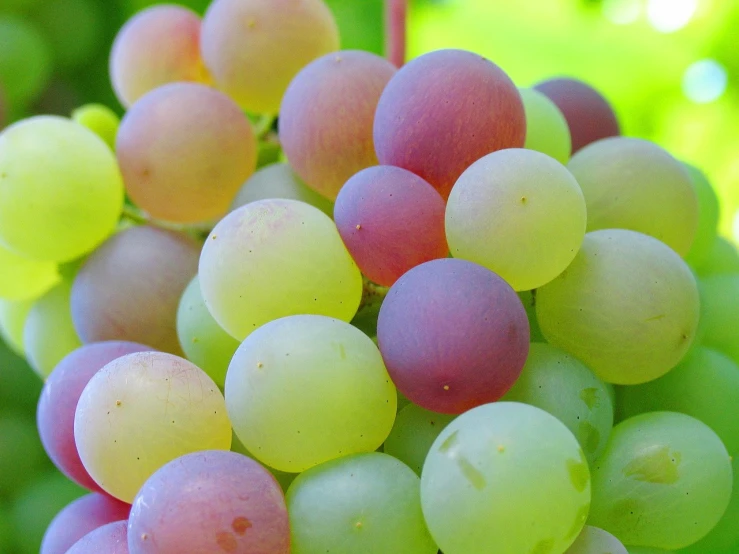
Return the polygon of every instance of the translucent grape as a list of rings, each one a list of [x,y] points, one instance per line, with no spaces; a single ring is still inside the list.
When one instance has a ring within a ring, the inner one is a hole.
[[[615,229],[588,233],[576,258],[563,274],[537,291],[536,300],[537,319],[547,341],[578,358],[603,381],[619,384],[639,384],[658,378],[677,364],[688,350],[696,334],[699,312],[699,300],[696,282],[687,265],[674,251],[654,238],[632,231]]]
[[[43,378],[47,377],[53,369],[64,357],[82,344],[74,328],[70,307],[71,285],[70,281],[63,281],[34,303],[24,324],[23,337],[24,350],[29,365]]]
[[[89,533],[105,525],[118,521],[127,520],[131,506],[102,494],[92,493],[74,501],[59,512],[47,529],[42,542],[40,554],[65,554],[76,542]],[[108,554],[109,550],[100,550],[99,552]]]
[[[204,300],[215,320],[230,334],[240,340],[264,323],[293,314],[319,314],[350,322],[356,312],[362,296],[362,275],[346,250],[332,220],[317,209],[304,203],[292,200],[271,199],[250,203],[230,213],[213,230],[202,250],[199,275]]]
[[[0,200],[0,240],[17,253],[40,260],[65,261],[77,258],[98,246],[116,228],[123,201],[122,179],[113,154],[101,139],[83,126],[64,118],[49,116],[37,116],[12,125],[0,133],[0,172],[3,194]]]
[[[44,37],[33,23],[27,19],[9,15],[1,15],[0,20],[0,44],[4,45],[0,52],[0,78],[6,99],[11,106],[23,105],[36,99],[46,85],[50,76],[52,67],[51,51]]]
[[[37,298],[48,290],[60,280],[55,262],[32,260],[19,255],[7,249],[0,245],[0,298],[7,300],[24,300]]]
[[[687,261],[694,266],[700,264],[708,255],[716,239],[720,212],[719,201],[715,191],[703,172],[688,164],[683,164],[689,174],[698,202],[699,213],[698,220],[698,225],[694,241],[686,257]]]
[[[12,350],[20,356],[24,356],[23,337],[23,331],[26,320],[35,300],[13,301],[0,300],[0,336]]]
[[[95,373],[108,363],[126,354],[152,350],[141,344],[122,342],[104,342],[82,346],[63,358],[49,375],[40,397],[36,414],[38,431],[42,443],[49,457],[65,475],[82,486],[94,491],[101,491],[100,487],[90,476],[80,460],[74,436],[74,422],[77,405],[83,390]]]
[[[120,29],[112,46],[109,68],[112,86],[121,104],[127,108],[147,93],[165,84],[176,82],[209,82],[209,76],[201,58],[199,44],[202,22],[197,14],[182,6],[168,5],[156,5],[148,8],[136,14]]]
[[[269,323],[254,331],[240,346],[229,367],[225,386],[228,411],[236,433],[243,444],[256,458],[271,467],[288,472],[298,472],[342,455],[376,450],[385,440],[390,432],[396,415],[396,394],[376,346],[365,334],[347,323],[323,316],[300,315],[287,317]]]
[[[203,20],[201,47],[203,58],[217,85],[246,110],[257,113],[277,113],[283,96],[290,82],[299,71],[311,61],[339,48],[339,35],[336,23],[330,10],[322,0],[215,0],[210,5]]]
[[[578,80],[567,78],[555,78],[538,83],[534,88],[548,97],[561,111],[567,121],[571,136],[573,154],[589,144],[603,138],[620,135],[620,127],[613,109],[600,93],[588,85]]]
[[[361,552],[365,554],[436,554],[437,549],[426,527],[421,508],[419,478],[404,464],[390,456],[380,453],[367,453],[340,458],[320,465],[301,474],[289,488],[287,499],[290,522],[293,554],[321,554],[325,552]]]
[[[454,420],[455,415],[441,414],[432,412],[413,404],[408,404],[398,412],[393,428],[384,445],[384,452],[405,463],[420,476],[427,455],[435,439],[450,422]]]
[[[529,347],[529,326],[522,304],[510,286],[493,272],[467,261],[450,259],[427,262],[409,271],[393,285],[382,305],[377,328],[380,349],[389,372],[399,390],[412,402],[430,410],[442,413],[460,413],[478,405],[497,400],[509,389],[520,375]]]
[[[96,554],[104,552],[107,554],[129,554],[127,542],[127,521],[118,521],[101,527],[84,536],[67,551],[67,554]]]
[[[288,518],[284,496],[278,484],[269,472],[252,459],[233,452],[206,451],[185,455],[165,465],[150,477],[136,496],[129,521],[129,547],[131,554],[157,554],[163,552],[229,552],[241,554],[290,554]]]
[[[548,552],[563,552],[576,538],[585,524],[591,497],[589,468],[577,440],[559,420],[536,407],[510,402],[497,402],[475,408],[463,414],[447,426],[434,443],[426,461],[421,479],[421,499],[424,514],[432,536],[445,554],[510,554]]]
[[[84,66],[94,56],[104,37],[107,41],[105,25],[105,12],[101,9],[101,5],[93,0],[57,0],[53,1],[40,2],[38,9],[34,10],[34,19],[39,25],[52,50],[56,66],[67,70]]]
[[[724,237],[717,236],[703,260],[694,266],[698,274],[703,277],[718,274],[739,274],[739,253],[735,245]]]
[[[233,210],[246,204],[260,200],[277,198],[298,200],[309,204],[321,210],[329,216],[333,216],[333,203],[305,185],[293,171],[287,163],[274,163],[258,169],[242,186],[232,204]]]
[[[95,374],[82,392],[75,415],[74,434],[80,457],[86,469],[103,490],[124,501],[130,502],[147,479],[158,469],[168,462],[187,453],[211,449],[229,450],[231,442],[231,426],[228,420],[224,399],[214,382],[201,370],[188,361],[166,353],[143,352],[126,355],[108,364]]]
[[[444,228],[445,203],[437,191],[421,178],[406,170],[389,166],[376,166],[361,171],[349,179],[339,193],[334,210],[334,219],[344,242],[363,273],[371,280],[381,285],[390,286],[402,275],[414,267],[430,260],[448,257],[448,249]]]
[[[702,343],[723,353],[730,357],[735,363],[739,364],[739,342],[736,331],[739,325],[739,274],[718,274],[705,277],[700,280],[701,319]]]
[[[577,439],[590,463],[599,457],[605,448],[613,425],[614,409],[609,395],[604,384],[581,362],[558,348],[544,343],[532,343],[526,363],[520,377],[503,399],[510,401],[515,401],[533,405],[550,413],[564,423]]]
[[[690,545],[706,535],[720,519],[729,503],[732,487],[732,474],[730,458],[722,442],[711,429],[699,421],[686,415],[670,412],[654,412],[633,417],[615,426],[606,450],[595,464],[593,471],[593,498],[589,523],[610,532],[625,544],[635,544],[667,549],[678,549]]]
[[[177,311],[180,299],[187,285],[197,272],[199,245],[187,235],[150,226],[130,227],[112,237],[89,257],[75,278],[71,301],[71,309],[75,327],[82,341],[86,343],[110,340],[123,340],[148,344],[157,349],[177,354],[181,352],[176,330]]]
[[[116,140],[116,151],[127,191],[133,201],[155,218],[183,223],[204,221],[219,217],[226,213],[238,190],[255,169],[257,152],[254,133],[246,117],[232,100],[223,94],[204,85],[189,83],[173,83],[156,89],[144,96],[132,106],[122,121]]]
[[[564,165],[568,162],[571,152],[571,140],[569,128],[566,120],[557,105],[545,95],[535,89],[519,89],[524,106],[526,117],[526,137],[524,147],[528,149],[539,151],[550,156]]]
[[[333,200],[347,180],[361,170],[378,164],[373,141],[373,128],[375,113],[380,96],[396,69],[390,62],[372,53],[361,51],[343,51],[326,55],[312,62],[300,71],[289,85],[280,105],[279,136],[286,156],[298,175],[312,188]]]
[[[446,232],[452,254],[456,257],[473,261],[499,274],[516,290],[528,290],[536,288],[552,280],[566,268],[576,255],[582,243],[586,226],[586,209],[582,191],[571,173],[557,161],[541,153],[523,149],[506,149],[483,157],[474,163],[460,176],[450,194],[446,211]]]
[[[33,423],[18,415],[2,414],[0,418],[0,443],[3,447],[0,451],[0,498],[12,497],[35,479],[39,471],[46,468],[46,460]]]
[[[87,104],[73,111],[72,116],[73,120],[91,130],[103,140],[113,151],[115,148],[115,144],[117,132],[120,124],[120,120],[116,113],[106,106],[99,104]]]
[[[207,308],[201,294],[199,278],[195,277],[189,284],[181,298],[177,314],[177,332],[180,343],[187,359],[205,371],[216,383],[219,387],[223,388],[228,367],[234,354],[240,343],[223,330],[213,318]]]
[[[406,64],[388,83],[379,101],[374,121],[374,143],[380,164],[397,166],[412,171],[433,185],[445,199],[457,179],[470,164],[488,153],[505,148],[524,146],[526,130],[525,114],[520,94],[511,80],[499,67],[481,56],[461,50],[440,50],[423,55]]]
[[[576,540],[564,554],[629,554],[621,542],[609,533],[596,527],[586,526]]]
[[[699,214],[698,199],[687,171],[683,165],[658,145],[642,139],[622,137],[614,137],[594,143],[573,156],[568,167],[579,183],[586,200],[588,217],[588,231],[615,228],[629,229],[653,236],[664,242],[684,257],[689,251],[697,233]]]

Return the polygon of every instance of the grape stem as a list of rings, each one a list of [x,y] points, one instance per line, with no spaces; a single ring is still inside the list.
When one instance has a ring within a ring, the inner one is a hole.
[[[122,211],[122,218],[130,221],[138,225],[149,225],[158,227],[167,230],[187,233],[197,240],[204,240],[210,233],[213,226],[213,222],[186,225],[157,220],[153,218],[138,208],[129,204],[125,204]]]
[[[388,60],[399,68],[404,65],[406,57],[406,41],[408,0],[386,0],[385,7],[386,43],[386,49]]]
[[[378,307],[383,301],[389,291],[389,287],[382,286],[375,283],[363,276],[363,292],[361,301],[358,310],[360,312]]]

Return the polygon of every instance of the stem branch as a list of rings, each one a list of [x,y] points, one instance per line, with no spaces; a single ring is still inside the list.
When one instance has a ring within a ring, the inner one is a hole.
[[[386,50],[389,61],[398,67],[403,67],[406,57],[406,36],[407,18],[408,0],[386,0],[385,9],[386,31]]]

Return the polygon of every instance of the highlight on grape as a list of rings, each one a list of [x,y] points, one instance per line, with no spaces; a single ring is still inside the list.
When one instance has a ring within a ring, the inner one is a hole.
[[[33,116],[0,132],[0,334],[45,382],[37,408],[37,430],[9,417],[0,418],[0,448],[12,450],[9,467],[0,465],[0,524],[6,495],[29,481],[42,456],[27,440],[37,432],[48,456],[65,477],[53,482],[60,504],[44,536],[40,554],[729,554],[739,551],[739,319],[739,252],[717,233],[719,201],[704,173],[654,143],[623,135],[609,101],[585,82],[558,77],[521,89],[496,62],[470,51],[442,49],[403,63],[405,1],[387,1],[392,61],[367,52],[342,49],[336,20],[323,0],[214,0],[202,18],[187,8],[161,4],[141,11],[122,27],[110,53],[110,81],[127,114],[121,120],[105,105],[83,105],[68,117]],[[14,554],[14,530],[0,525],[0,553]],[[24,499],[26,513],[43,504],[31,491]],[[33,49],[35,36],[21,27],[17,31]]]

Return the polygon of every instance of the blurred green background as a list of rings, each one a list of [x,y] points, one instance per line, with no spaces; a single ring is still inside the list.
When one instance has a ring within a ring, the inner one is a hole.
[[[505,69],[521,87],[555,75],[571,75],[591,83],[609,99],[616,109],[624,134],[654,140],[680,158],[705,170],[722,199],[721,231],[726,237],[739,236],[739,55],[739,0],[518,0],[514,3],[489,0],[414,0],[410,10],[409,57],[443,47],[465,48],[483,54]],[[68,115],[75,106],[97,101],[122,111],[110,88],[107,66],[109,51],[117,29],[136,11],[156,3],[149,0],[0,0],[0,125],[40,112]],[[24,362],[0,343],[0,554],[37,553],[43,531],[55,512],[84,491],[64,480],[46,459],[35,433],[35,407],[41,384]],[[383,0],[327,0],[339,20],[344,48],[359,48],[379,53],[383,52]],[[209,0],[183,0],[178,2],[202,13]]]

